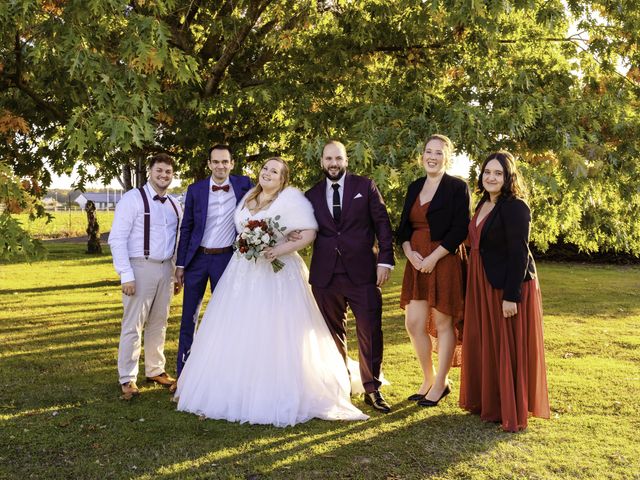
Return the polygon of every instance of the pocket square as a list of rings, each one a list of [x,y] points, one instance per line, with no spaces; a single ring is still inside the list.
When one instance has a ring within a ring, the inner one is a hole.
[[[359,193],[355,195],[354,198],[355,199],[362,198],[362,195],[363,194]]]

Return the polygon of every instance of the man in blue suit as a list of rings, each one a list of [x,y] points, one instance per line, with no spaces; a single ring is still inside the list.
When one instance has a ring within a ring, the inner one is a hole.
[[[234,166],[229,146],[218,144],[209,149],[208,166],[212,173],[211,177],[191,184],[187,190],[183,220],[181,225],[176,264],[176,282],[184,288],[183,304],[177,361],[177,375],[179,376],[189,355],[201,304],[208,281],[213,292],[233,253],[232,245],[236,236],[234,213],[237,204],[252,186],[250,179],[245,176],[229,175]]]

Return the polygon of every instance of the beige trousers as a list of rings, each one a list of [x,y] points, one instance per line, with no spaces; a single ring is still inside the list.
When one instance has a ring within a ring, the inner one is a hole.
[[[124,308],[118,354],[118,362],[119,380],[121,384],[137,380],[138,367],[142,346],[142,336],[144,330],[145,366],[145,376],[150,377],[157,376],[165,371],[164,345],[170,305],[173,292],[175,264],[170,260],[160,263],[141,258],[131,259],[131,264],[134,271],[136,292],[133,296],[122,295]]]

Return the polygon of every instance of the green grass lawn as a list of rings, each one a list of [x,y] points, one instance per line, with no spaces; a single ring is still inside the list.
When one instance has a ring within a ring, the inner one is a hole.
[[[47,212],[54,216],[48,224],[45,218],[40,218],[30,221],[28,214],[17,214],[12,216],[20,221],[22,227],[34,237],[40,239],[70,237],[82,236],[86,235],[87,221],[87,215],[85,211],[60,210]],[[110,231],[113,220],[114,211],[97,211],[96,213],[101,233]]]
[[[116,364],[121,308],[119,285],[108,255],[88,257],[82,244],[49,244],[52,250],[46,262],[0,264],[0,478],[92,478],[181,479],[185,478],[494,479],[573,479],[640,479],[640,333],[640,268],[543,263],[539,265],[545,310],[546,347],[552,419],[531,419],[528,431],[510,435],[457,407],[458,369],[451,374],[457,388],[438,408],[422,409],[403,401],[419,384],[419,368],[406,334],[398,304],[402,267],[396,268],[391,284],[384,288],[385,376],[393,383],[383,391],[394,409],[390,415],[373,414],[369,421],[345,423],[316,420],[291,428],[244,425],[203,419],[176,411],[165,390],[142,383],[142,396],[130,402],[119,401]],[[181,298],[172,302],[166,355],[170,366],[175,363]],[[370,412],[360,399],[353,400],[361,409]]]

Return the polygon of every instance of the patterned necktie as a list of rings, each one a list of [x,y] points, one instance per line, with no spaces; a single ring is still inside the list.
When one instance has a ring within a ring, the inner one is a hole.
[[[333,208],[333,217],[336,223],[340,221],[341,213],[340,196],[339,191],[340,185],[337,183],[333,183],[332,187],[334,191],[333,194],[333,200],[332,204]]]
[[[163,205],[167,199],[167,197],[166,196],[162,197],[156,194],[153,198],[154,201],[160,201]]]
[[[211,189],[214,192],[221,190],[225,191],[223,192],[228,192],[230,188],[229,184],[221,186],[215,185],[213,185]]]

